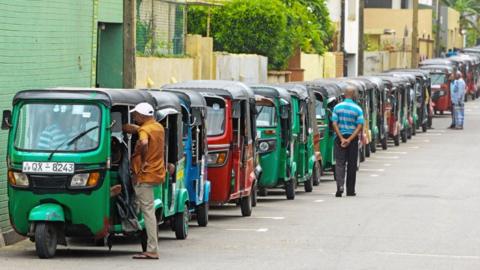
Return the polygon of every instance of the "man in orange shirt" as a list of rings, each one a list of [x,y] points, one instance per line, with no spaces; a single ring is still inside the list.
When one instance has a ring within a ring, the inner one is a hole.
[[[131,158],[132,182],[135,190],[137,206],[142,213],[144,218],[145,227],[147,234],[147,251],[141,254],[135,255],[133,259],[158,259],[158,241],[157,222],[155,214],[153,187],[163,183],[165,178],[164,143],[164,127],[154,119],[154,109],[149,103],[140,103],[131,111],[133,119],[140,126],[132,125],[125,125],[123,129],[126,133],[138,134],[138,140],[136,144],[134,152]]]

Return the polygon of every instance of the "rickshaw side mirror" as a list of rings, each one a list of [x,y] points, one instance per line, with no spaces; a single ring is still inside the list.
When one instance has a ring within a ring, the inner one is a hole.
[[[8,130],[12,127],[11,122],[12,114],[11,110],[5,110],[3,111],[2,122],[1,129],[4,130]]]

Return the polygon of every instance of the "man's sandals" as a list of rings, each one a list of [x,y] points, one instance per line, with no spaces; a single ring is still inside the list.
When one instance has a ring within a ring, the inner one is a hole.
[[[158,260],[159,258],[159,256],[158,255],[154,255],[147,253],[142,253],[140,254],[135,255],[131,258],[136,259],[143,259]]]

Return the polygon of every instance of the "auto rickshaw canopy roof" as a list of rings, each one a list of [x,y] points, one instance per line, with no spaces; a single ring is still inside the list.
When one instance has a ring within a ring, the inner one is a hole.
[[[189,90],[171,89],[166,88],[162,88],[163,91],[172,92],[181,97],[188,102],[191,107],[198,108],[206,108],[207,104],[205,98],[198,92]]]
[[[433,65],[443,65],[458,66],[458,62],[460,61],[450,58],[434,58],[432,59],[428,59],[421,62],[420,61],[420,66]]]
[[[290,103],[291,99],[291,97],[289,93],[288,94],[288,90],[282,87],[270,85],[251,85],[251,87],[254,91],[256,95],[257,94],[267,97],[272,98],[279,98],[283,99],[289,103]]]
[[[442,73],[449,74],[453,73],[455,69],[453,66],[449,65],[426,65],[428,66],[424,66],[420,67],[420,69],[429,71],[429,73]]]
[[[384,91],[385,89],[385,85],[383,79],[379,78],[380,77],[368,76],[362,76],[357,78],[364,80],[367,80],[374,84],[375,84],[376,87],[378,91]]]
[[[155,104],[154,99],[149,94],[139,90],[131,89],[113,89],[91,88],[77,88],[61,87],[59,88],[24,90],[17,93],[13,99],[13,104],[15,104],[21,100],[37,100],[41,99],[54,100],[75,100],[94,101],[102,103],[107,107],[111,107],[117,105],[135,105],[143,102],[147,102],[153,105]]]
[[[284,88],[292,95],[293,95],[302,100],[308,99],[309,95],[308,90],[306,86],[300,83],[294,82],[296,83],[291,83],[281,84],[280,86]]]
[[[334,97],[336,98],[342,96],[343,92],[343,88],[344,89],[346,85],[342,85],[340,82],[332,80],[328,80],[320,79],[321,80],[317,80],[305,82],[306,86],[311,89],[315,92],[318,93],[327,98],[331,98]]]
[[[181,110],[181,105],[179,97],[175,94],[174,93],[155,90],[145,90],[143,91],[149,94],[153,97],[155,102],[153,107],[157,110],[161,110],[169,108],[174,109],[178,112],[182,111]]]
[[[234,81],[216,80],[198,80],[194,81],[188,81],[174,84],[166,85],[162,88],[167,89],[181,89],[190,90],[198,92],[203,92],[202,95],[214,94],[220,96],[225,97],[236,100],[242,100],[255,99],[254,93],[252,89],[243,83]]]

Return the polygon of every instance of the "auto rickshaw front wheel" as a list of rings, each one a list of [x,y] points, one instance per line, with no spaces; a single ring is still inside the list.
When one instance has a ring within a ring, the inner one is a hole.
[[[209,207],[209,203],[207,202],[205,202],[197,206],[195,212],[196,212],[197,222],[200,227],[206,227],[208,223],[208,217]]]
[[[400,135],[398,132],[394,137],[394,144],[395,146],[399,146],[400,144]]]
[[[250,195],[240,198],[240,202],[241,212],[242,216],[246,217],[247,216],[251,216],[253,206],[252,205],[252,192]]]
[[[313,173],[311,176],[307,178],[308,179],[304,182],[304,186],[305,192],[307,192],[308,193],[313,191]]]
[[[383,150],[387,150],[388,149],[388,145],[387,136],[385,135],[381,140],[381,145]]]
[[[322,172],[321,164],[319,162],[315,162],[313,170],[313,186],[318,186],[320,184]]]
[[[58,227],[59,227],[56,223],[50,222],[37,222],[35,228],[35,242],[36,252],[39,258],[44,259],[52,258],[55,256],[58,239]]]
[[[258,190],[257,186],[257,182],[255,181],[252,186],[251,192],[252,200],[252,207],[256,207],[257,205],[257,192]]]
[[[370,144],[370,149],[371,153],[376,153],[377,147],[376,149],[377,145],[377,138],[373,138],[372,142]]]
[[[403,131],[401,131],[401,139],[403,143],[406,143],[408,139],[407,138],[407,131],[405,130]]]
[[[175,214],[174,223],[175,230],[175,234],[177,239],[182,240],[186,239],[188,235],[189,217],[189,211],[187,203],[184,208],[183,212]]]
[[[296,186],[295,188],[296,180],[293,178],[289,179],[291,180],[285,182],[285,188],[286,196],[287,200],[294,200],[295,198],[295,192]]]
[[[365,147],[365,157],[370,157],[371,153],[370,149],[371,150],[370,142],[370,144],[367,144]]]
[[[422,124],[422,131],[423,133],[427,132],[428,126],[428,125],[429,124],[426,123]]]

